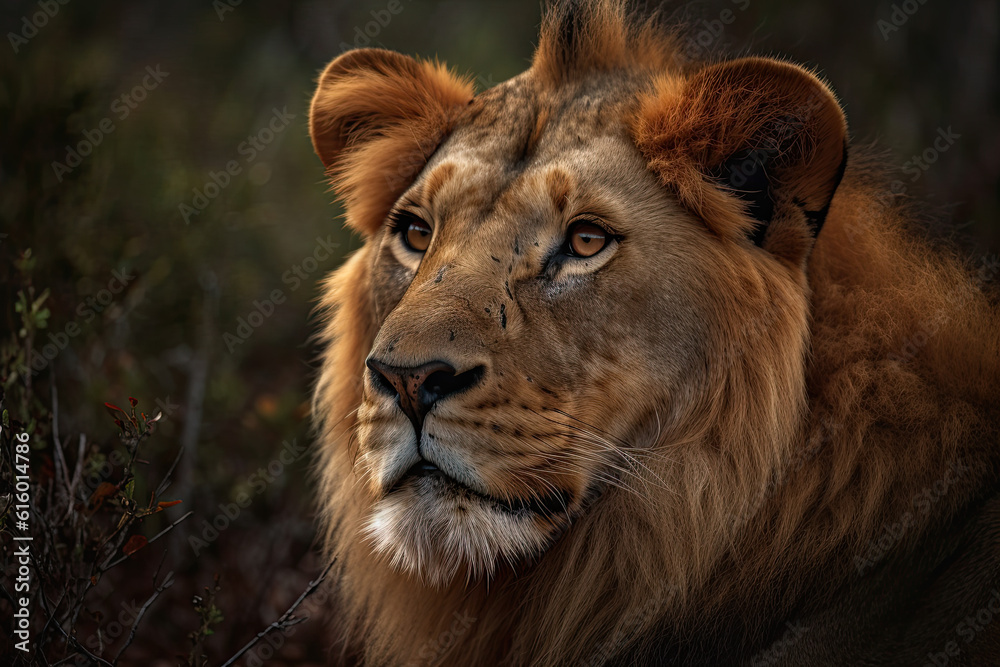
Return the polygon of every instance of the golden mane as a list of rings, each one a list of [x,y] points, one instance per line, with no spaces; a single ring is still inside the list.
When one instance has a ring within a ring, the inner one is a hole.
[[[364,365],[378,330],[372,288],[373,244],[367,243],[324,283],[321,308],[328,318],[320,337],[327,345],[312,407],[319,434],[319,499],[326,555],[339,560],[339,659],[360,658],[371,664],[601,664],[629,648],[637,659],[670,650],[698,632],[727,632],[743,618],[789,618],[806,592],[816,609],[839,590],[887,563],[910,559],[922,537],[949,525],[968,504],[998,482],[1000,427],[1000,312],[984,287],[1000,273],[996,257],[968,266],[956,252],[923,241],[912,206],[886,198],[888,172],[863,149],[850,148],[846,167],[806,266],[802,293],[770,292],[762,280],[756,297],[785,305],[776,317],[760,317],[738,304],[716,315],[729,337],[707,341],[709,393],[694,418],[660,435],[660,445],[685,464],[658,470],[643,496],[611,493],[578,518],[541,559],[498,571],[493,578],[434,588],[374,561],[367,544],[356,538],[363,531],[365,500],[354,468],[356,411],[362,400]],[[747,234],[746,206],[676,159],[657,163],[653,155],[669,144],[677,156],[730,151],[733,147],[697,144],[694,137],[704,136],[697,103],[660,125],[643,114],[708,69],[683,64],[657,19],[634,18],[616,1],[554,3],[546,14],[530,74],[548,90],[595,72],[678,72],[657,78],[644,89],[646,104],[627,122],[633,139],[664,186],[723,238]],[[414,108],[397,111],[426,119],[421,136],[408,143],[393,116],[377,127],[376,140],[357,147],[327,146],[313,134],[316,147],[347,203],[349,223],[371,237],[467,103],[468,87],[438,66],[424,63],[412,75],[445,91],[449,103],[426,111],[423,92],[409,94]],[[714,289],[744,290],[750,271],[738,253],[704,257]],[[338,98],[314,100],[313,108],[349,104],[359,113],[384,113],[359,74]],[[964,470],[927,514],[913,513],[914,498],[956,464]],[[379,173],[394,172],[400,153],[417,156],[418,167],[387,191]],[[832,192],[831,184],[803,171],[784,178],[805,192]],[[820,132],[845,131],[825,110],[810,117]],[[912,515],[889,549],[876,548],[888,527]],[[732,640],[744,648],[767,638],[752,629]],[[781,155],[813,155],[814,145],[783,146]],[[813,160],[840,160],[842,155],[828,150]],[[785,248],[805,241],[771,236]],[[796,261],[772,270],[794,275]],[[774,118],[747,130],[752,139]]]

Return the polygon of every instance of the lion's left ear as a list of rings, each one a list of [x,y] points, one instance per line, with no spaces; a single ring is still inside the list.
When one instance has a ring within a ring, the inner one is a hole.
[[[473,88],[469,81],[456,76],[438,62],[421,61],[384,49],[357,49],[343,54],[330,63],[320,77],[310,110],[310,133],[316,152],[322,161],[338,194],[344,198],[348,225],[368,235],[377,231],[392,205],[422,170],[430,156],[451,129],[455,119],[473,97]]]
[[[799,66],[764,58],[746,58],[704,67],[690,75],[668,75],[658,80],[653,91],[644,97],[631,126],[634,140],[663,184],[674,191],[683,205],[702,218],[714,232],[730,238],[745,236],[765,249],[796,264],[803,262],[823,222],[846,165],[847,128],[843,112],[830,89],[814,75]]]

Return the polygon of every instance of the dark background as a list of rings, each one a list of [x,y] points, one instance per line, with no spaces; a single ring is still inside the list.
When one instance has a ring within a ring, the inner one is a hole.
[[[317,350],[310,340],[318,281],[360,243],[344,230],[307,135],[307,110],[316,74],[347,45],[372,45],[443,60],[487,88],[524,70],[532,52],[540,14],[538,0],[472,3],[399,0],[402,12],[390,16],[387,0],[239,2],[51,2],[59,11],[14,51],[9,33],[26,36],[24,21],[42,12],[37,2],[4,2],[0,15],[0,375],[10,413],[30,426],[41,476],[52,461],[53,414],[66,443],[85,435],[88,466],[118,447],[117,430],[102,403],[123,405],[134,395],[145,412],[166,411],[157,433],[143,447],[141,478],[160,479],[182,445],[185,453],[166,498],[184,502],[148,520],[142,529],[150,537],[186,510],[196,512],[170,535],[106,577],[88,605],[103,614],[90,633],[129,603],[149,596],[151,573],[164,553],[176,583],[155,602],[121,664],[177,664],[188,659],[188,633],[199,623],[191,599],[221,573],[217,603],[223,617],[202,648],[216,665],[279,615],[322,568],[315,555],[309,455],[300,457],[263,485],[257,471],[276,461],[284,443],[309,446],[308,395]],[[756,54],[786,57],[819,69],[842,99],[855,142],[871,142],[890,150],[909,194],[925,198],[946,213],[939,230],[974,256],[1000,248],[1000,141],[998,77],[998,3],[991,0],[823,3],[770,0],[714,0],[666,6],[686,27],[690,55]],[[58,350],[28,383],[16,367],[27,343],[14,302],[29,287],[46,296],[47,322],[34,335],[34,349]],[[272,664],[320,663],[327,647],[322,624],[314,618],[285,640]],[[241,168],[197,216],[180,212],[233,159]],[[252,499],[214,540],[196,550],[191,542],[243,492]],[[960,137],[924,171],[905,164],[949,130]],[[168,73],[127,114],[116,100],[142,83],[149,67]],[[252,156],[243,142],[269,125],[276,111],[294,117]],[[89,135],[101,141],[66,174],[52,167]],[[96,302],[117,271],[134,276],[109,304]],[[8,633],[9,606],[0,598],[1,635]],[[261,325],[237,330],[259,305]],[[5,568],[9,567],[9,538],[3,537]],[[98,131],[106,117],[114,127],[110,134]],[[275,289],[284,302],[267,307]]]

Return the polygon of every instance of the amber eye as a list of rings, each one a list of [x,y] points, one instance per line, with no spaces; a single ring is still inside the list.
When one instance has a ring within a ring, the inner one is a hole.
[[[586,221],[582,221],[572,224],[568,231],[568,247],[572,255],[585,258],[594,256],[607,245],[609,238],[608,232],[597,224]]]
[[[426,251],[429,245],[432,234],[432,230],[428,224],[418,218],[412,217],[406,222],[406,226],[403,230],[403,237],[405,245],[413,251],[422,253]]]

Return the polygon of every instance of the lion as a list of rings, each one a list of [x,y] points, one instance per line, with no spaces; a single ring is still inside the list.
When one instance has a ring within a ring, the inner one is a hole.
[[[829,85],[807,68],[768,57],[690,63],[659,17],[634,13],[620,0],[549,2],[531,66],[515,78],[476,94],[471,82],[438,63],[379,49],[352,50],[334,59],[319,78],[309,118],[312,141],[352,228],[365,242],[323,285],[322,361],[315,392],[321,537],[335,569],[334,660],[365,665],[957,665],[1000,664],[1000,513],[1000,310],[987,284],[999,270],[994,257],[977,266],[927,236],[916,223],[930,208],[885,196],[888,173],[872,150],[851,144],[843,111]]]

